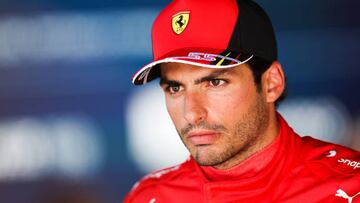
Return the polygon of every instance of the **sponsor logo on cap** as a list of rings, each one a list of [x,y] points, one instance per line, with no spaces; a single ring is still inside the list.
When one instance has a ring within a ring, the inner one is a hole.
[[[184,59],[199,60],[212,62],[219,61],[216,65],[221,65],[221,63],[225,60],[227,60],[237,64],[242,62],[238,60],[227,56],[231,55],[230,54],[230,53],[225,56],[216,54],[203,53],[199,52],[190,52],[188,56],[174,57],[171,58],[175,59]]]
[[[179,35],[180,34],[185,30],[188,24],[190,16],[190,12],[188,11],[182,11],[172,16],[172,28],[175,33]]]

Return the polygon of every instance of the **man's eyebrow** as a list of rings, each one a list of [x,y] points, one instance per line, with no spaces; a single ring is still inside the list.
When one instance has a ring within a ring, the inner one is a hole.
[[[218,70],[213,72],[208,75],[195,80],[194,83],[195,84],[199,84],[205,81],[208,81],[220,76],[230,72],[230,70],[228,69],[220,69],[222,70]]]
[[[172,86],[176,86],[181,85],[181,82],[174,80],[169,80],[165,78],[160,78],[160,80],[159,85],[161,86],[165,85]]]
[[[220,76],[228,73],[231,72],[231,69],[220,69],[222,70],[217,70],[213,72],[208,75],[195,80],[194,83],[195,84],[199,84],[205,81],[208,81]],[[178,86],[182,85],[182,83],[176,80],[170,80],[166,78],[162,77],[160,79],[159,85],[161,86],[165,85],[174,86]]]

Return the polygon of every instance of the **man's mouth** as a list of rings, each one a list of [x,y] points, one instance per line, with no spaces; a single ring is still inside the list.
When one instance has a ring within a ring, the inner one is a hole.
[[[188,134],[187,139],[188,140],[194,145],[197,146],[208,145],[212,144],[219,138],[220,134],[220,133],[215,131],[211,131],[201,130],[202,131],[191,132]]]

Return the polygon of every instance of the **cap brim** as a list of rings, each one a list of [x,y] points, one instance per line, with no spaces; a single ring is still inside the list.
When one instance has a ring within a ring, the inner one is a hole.
[[[205,53],[195,52],[189,52],[188,56],[176,56],[168,57],[154,61],[148,64],[139,70],[132,78],[132,83],[136,85],[140,85],[145,84],[155,79],[160,76],[160,72],[159,68],[161,63],[179,63],[197,66],[205,68],[222,69],[231,68],[247,62],[254,56],[250,54],[243,54],[231,52],[222,55],[216,54]]]

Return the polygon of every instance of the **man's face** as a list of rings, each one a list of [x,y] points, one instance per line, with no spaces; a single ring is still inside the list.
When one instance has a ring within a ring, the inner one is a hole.
[[[253,153],[257,151],[262,144],[262,136],[268,127],[269,119],[269,109],[262,93],[257,92],[252,73],[247,65],[242,65],[229,69],[210,69],[177,63],[166,63],[161,66],[161,86],[165,93],[167,109],[174,124],[183,142],[195,160],[201,165],[213,166],[222,169],[230,168],[246,158]]]

